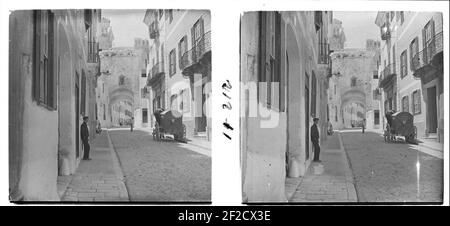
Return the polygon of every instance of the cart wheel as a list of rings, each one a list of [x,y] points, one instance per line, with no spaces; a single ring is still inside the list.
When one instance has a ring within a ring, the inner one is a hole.
[[[417,140],[417,128],[418,127],[414,126],[414,130],[413,137],[415,143]]]
[[[155,130],[156,130],[155,137],[157,141],[160,141],[161,139],[160,129],[159,125],[156,125]]]
[[[391,135],[389,129],[389,128],[388,126],[384,132],[384,138],[385,142],[390,142],[391,140]]]

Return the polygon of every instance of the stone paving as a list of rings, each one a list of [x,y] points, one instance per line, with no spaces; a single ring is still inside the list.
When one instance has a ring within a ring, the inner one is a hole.
[[[126,129],[115,129],[110,131],[111,138],[115,150],[119,157],[130,199],[130,201],[143,202],[210,202],[211,198],[211,150],[206,148],[194,145],[181,143],[168,140],[154,141],[149,131],[144,129],[136,129],[133,133]]]
[[[127,191],[116,155],[112,148],[108,133],[105,129],[103,132],[94,139],[91,145],[90,161],[81,160],[75,174],[71,176],[71,181],[66,189],[61,201],[66,202],[128,202],[129,200]]]
[[[349,131],[342,133],[343,143],[347,152],[353,172],[355,180],[355,184],[358,194],[358,198],[360,202],[443,202],[443,181],[444,177],[443,166],[443,159],[427,154],[416,145],[407,144],[404,141],[387,143],[380,134],[369,132],[362,134],[361,132]]]
[[[338,132],[336,132],[331,136],[329,136],[322,146],[320,155],[321,163],[311,163],[308,171],[305,176],[298,181],[299,185],[294,192],[288,192],[287,196],[290,202],[297,203],[308,203],[312,202],[319,203],[340,203],[357,202],[356,192],[353,183],[352,174],[347,161],[345,151],[340,144],[340,136]],[[289,183],[295,183],[295,180],[288,178]]]

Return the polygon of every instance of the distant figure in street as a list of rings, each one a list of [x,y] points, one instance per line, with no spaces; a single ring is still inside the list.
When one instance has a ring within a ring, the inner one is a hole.
[[[388,110],[385,115],[385,116],[387,120],[387,124],[388,123],[390,129],[392,126],[392,115],[396,112],[393,110]]]
[[[365,133],[366,121],[366,119],[363,119],[362,124],[362,133]]]
[[[319,118],[314,118],[313,120],[314,124],[311,127],[311,140],[313,144],[314,150],[314,157],[313,161],[316,162],[321,162],[319,158],[320,153],[319,136],[320,138],[318,127]]]
[[[333,131],[334,133],[332,124],[329,119],[328,120],[328,130],[327,131],[328,135],[333,135]]]
[[[96,130],[97,134],[100,134],[102,130],[101,128],[101,124],[99,120],[97,118],[97,126]]]
[[[130,128],[131,130],[129,131],[133,132],[134,118],[135,117],[131,117],[130,124]]]
[[[394,135],[393,137],[392,133],[393,134],[395,134],[395,130],[393,128],[392,130],[393,117],[392,115],[396,112],[393,110],[388,110],[385,115],[387,121],[387,125],[386,130],[388,130],[391,135],[391,139],[396,140]]]
[[[90,148],[89,139],[89,129],[87,124],[88,122],[88,117],[86,116],[83,117],[83,122],[81,126],[81,130],[80,132],[81,138],[83,145],[84,153],[83,160],[91,160],[89,157]]]

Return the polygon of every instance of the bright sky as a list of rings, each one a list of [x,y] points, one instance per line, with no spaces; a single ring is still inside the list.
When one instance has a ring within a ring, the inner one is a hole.
[[[113,47],[132,47],[134,44],[134,38],[139,38],[148,39],[148,28],[143,22],[146,10],[145,9],[131,10],[126,10],[121,9],[117,10],[102,10],[102,17],[110,19],[113,33],[114,35]]]
[[[365,48],[366,39],[380,40],[379,27],[375,26],[375,21],[377,13],[376,11],[370,12],[345,12],[333,11],[333,17],[338,20],[342,21],[342,25],[344,29],[344,32],[346,37],[345,48]]]

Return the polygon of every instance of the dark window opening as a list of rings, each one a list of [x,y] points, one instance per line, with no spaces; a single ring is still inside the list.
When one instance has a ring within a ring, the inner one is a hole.
[[[50,109],[55,110],[57,106],[56,95],[56,78],[54,68],[54,25],[54,14],[48,10],[36,10],[34,13],[34,58],[33,71],[34,69],[33,78],[33,99],[40,105],[42,105]]]
[[[143,108],[142,111],[142,122],[144,123],[148,123],[148,110],[147,108]]]

